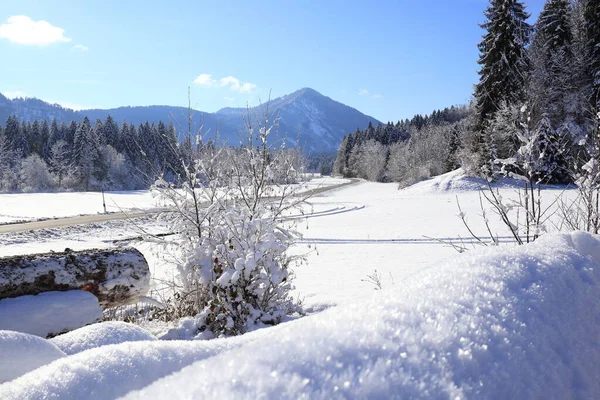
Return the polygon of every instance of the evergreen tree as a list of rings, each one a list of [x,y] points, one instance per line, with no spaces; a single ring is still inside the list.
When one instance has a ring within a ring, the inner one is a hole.
[[[76,133],[78,128],[78,124],[74,121],[71,121],[71,122],[65,132],[65,136],[64,139],[68,144],[69,146],[73,147],[74,145]],[[87,120],[87,124],[89,125],[89,120]]]
[[[572,9],[569,0],[548,0],[545,5],[537,23],[535,36],[531,48],[532,72],[529,93],[529,98],[533,108],[533,118],[537,121],[546,116],[550,118],[553,124],[558,126],[564,123],[568,117],[571,98],[569,94],[576,92],[575,74],[573,74],[574,59],[573,44],[573,36],[571,28],[571,13]]]
[[[59,188],[62,188],[64,178],[68,175],[71,167],[70,163],[70,159],[69,146],[65,140],[60,139],[54,142],[50,150],[50,157],[49,161],[50,171],[55,174],[58,180],[57,184]]]
[[[41,155],[43,151],[41,134],[40,125],[37,119],[35,119],[30,128],[28,126],[28,133],[29,153],[34,154]]]
[[[40,137],[39,141],[40,145],[40,155],[44,161],[48,161],[50,157],[50,149],[49,145],[50,135],[50,131],[49,126],[47,120],[43,119],[40,128]]]
[[[12,115],[7,118],[6,123],[5,130],[5,134],[7,142],[9,148],[13,153],[16,158],[20,159],[25,157],[28,153],[28,145],[25,137],[21,130],[21,127],[18,120],[16,116]]]
[[[517,0],[490,0],[490,5],[485,12],[486,21],[480,26],[487,31],[479,45],[480,57],[478,62],[481,66],[479,73],[480,79],[475,89],[475,97],[477,105],[478,123],[478,130],[483,131],[487,123],[503,102],[511,103],[522,100],[524,96],[524,89],[529,64],[525,46],[529,43],[532,28],[527,22],[529,15],[525,10],[523,3]]]
[[[82,189],[89,191],[91,186],[93,183],[94,172],[98,156],[98,148],[95,136],[91,127],[89,120],[86,115],[79,125],[75,133],[73,148],[73,159],[78,179]]]
[[[49,142],[48,144],[50,148],[51,148],[53,144],[57,142],[59,140],[64,139],[62,136],[63,132],[60,127],[59,127],[56,119],[54,118],[51,123],[49,133]]]
[[[600,112],[600,0],[587,0],[585,3],[584,17],[585,15],[585,28],[587,43],[587,49],[589,53],[589,75],[592,85],[591,102],[594,109],[595,113]]]

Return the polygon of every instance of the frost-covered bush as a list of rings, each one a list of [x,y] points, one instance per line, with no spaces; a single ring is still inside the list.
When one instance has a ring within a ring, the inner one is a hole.
[[[278,183],[295,181],[297,171],[289,157],[294,152],[270,150],[267,146],[267,138],[271,130],[266,119],[257,127],[258,135],[254,136],[255,128],[248,126],[248,145],[238,149],[201,146],[181,156],[183,181],[178,185],[162,180],[157,181],[153,190],[169,210],[160,216],[177,235],[164,244],[176,249],[179,260],[177,267],[177,292],[170,302],[173,311],[180,313],[172,318],[187,316],[193,317],[192,329],[189,320],[185,324],[186,334],[205,338],[243,333],[257,325],[278,323],[282,317],[298,309],[290,296],[292,268],[300,259],[288,256],[286,252],[297,237],[293,219],[281,220],[287,212],[298,207],[305,199],[299,192],[301,185]],[[175,329],[167,337],[181,338],[181,330]]]
[[[259,324],[277,324],[282,317],[295,311],[297,307],[288,292],[292,289],[290,282],[292,276],[291,265],[293,258],[288,257],[285,252],[293,242],[293,236],[278,227],[277,222],[270,218],[252,220],[247,210],[243,208],[231,207],[220,211],[212,222],[209,235],[189,248],[188,258],[179,270],[184,286],[183,291],[194,304],[196,333],[203,333],[202,337],[209,338],[219,334],[232,335],[242,333]]]
[[[19,176],[21,184],[21,189],[25,192],[32,192],[45,191],[51,189],[53,185],[53,180],[46,164],[37,154],[33,154],[22,161]]]
[[[419,130],[415,129],[411,131],[411,138],[407,141],[397,143],[391,146],[386,174],[388,178],[399,183],[400,187],[408,186],[414,183],[446,172],[449,144],[449,136],[452,130],[449,125],[433,126],[428,125]]]

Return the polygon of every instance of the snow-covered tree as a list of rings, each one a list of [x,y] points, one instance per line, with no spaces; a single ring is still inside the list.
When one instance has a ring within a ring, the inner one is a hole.
[[[132,170],[131,164],[127,162],[126,158],[118,152],[110,145],[101,146],[99,151],[102,165],[105,166],[106,170],[100,183],[103,188],[119,189],[120,190],[125,189],[132,186],[131,170]]]
[[[517,0],[490,0],[490,4],[485,13],[486,20],[481,26],[486,32],[482,40],[479,44],[480,57],[478,62],[481,66],[479,82],[476,86],[474,95],[476,103],[477,123],[477,130],[480,134],[478,151],[482,156],[483,166],[489,163],[490,151],[486,146],[489,142],[487,128],[489,122],[502,104],[518,102],[524,100],[524,90],[529,68],[529,63],[526,47],[530,40],[532,28],[527,22],[529,16],[522,2]],[[483,174],[491,173],[484,169]]]
[[[59,188],[63,188],[63,180],[68,175],[71,170],[71,156],[68,143],[64,140],[57,140],[52,146],[50,150],[50,161],[49,159],[50,171],[57,177],[57,184]]]
[[[83,121],[79,125],[75,133],[73,145],[73,158],[76,174],[80,182],[81,188],[86,191],[90,190],[93,183],[95,170],[98,159],[98,145],[88,118],[84,117]]]
[[[572,95],[576,90],[576,76],[573,72],[575,58],[571,25],[572,18],[571,16],[572,8],[569,0],[547,0],[538,20],[534,37],[530,50],[530,57],[532,65],[531,78],[529,82],[528,98],[533,109],[532,117],[537,121],[544,115],[549,118],[555,126],[567,123],[567,119],[572,120],[570,103],[572,99]]]
[[[483,128],[503,102],[511,103],[523,99],[529,64],[526,49],[533,28],[526,22],[529,17],[522,2],[517,0],[491,0],[490,5],[485,12],[486,21],[480,26],[487,31],[479,45],[480,56],[478,63],[482,66],[479,72],[480,78],[475,90],[476,107],[480,127]]]
[[[591,102],[596,112],[600,111],[600,2],[597,0],[588,0],[584,2],[585,4],[585,28],[587,39],[587,45],[590,56],[589,61],[589,74],[592,84],[592,89]]]
[[[20,189],[25,192],[35,192],[46,191],[52,188],[53,184],[51,175],[44,160],[42,160],[40,156],[36,154],[33,154],[22,161],[19,174],[20,182]]]

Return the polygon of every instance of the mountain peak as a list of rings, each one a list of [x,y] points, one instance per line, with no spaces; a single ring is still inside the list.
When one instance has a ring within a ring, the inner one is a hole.
[[[379,121],[352,108],[328,97],[311,88],[305,87],[287,95],[269,100],[269,120],[278,119],[278,123],[270,138],[269,143],[274,146],[285,145],[286,147],[299,145],[306,150],[321,152],[336,151],[344,136],[358,128],[365,129],[369,123],[376,125]],[[60,122],[81,121],[85,115],[92,121],[105,119],[109,114],[118,125],[125,121],[131,124],[138,125],[146,122],[155,123],[160,120],[173,123],[177,130],[184,134],[187,130],[186,119],[189,111],[181,107],[159,106],[133,107],[128,106],[105,110],[98,109],[74,111],[33,99],[10,100],[4,105],[0,104],[0,120],[4,120],[10,115],[14,114],[26,120],[55,118]],[[193,127],[202,129],[203,139],[210,139],[236,145],[240,143],[240,133],[245,131],[243,116],[248,112],[245,108],[234,108],[226,107],[214,113],[193,112]],[[258,106],[248,111],[262,116],[264,107]]]

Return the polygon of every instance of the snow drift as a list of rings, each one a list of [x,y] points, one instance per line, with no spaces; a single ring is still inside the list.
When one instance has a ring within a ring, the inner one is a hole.
[[[585,233],[549,235],[532,245],[471,253],[430,269],[409,282],[401,282],[392,290],[384,291],[366,303],[340,307],[289,324],[270,337],[259,340],[234,352],[201,361],[132,395],[128,399],[154,398],[401,398],[598,398],[600,394],[600,345],[598,338],[600,319],[595,315],[600,305],[600,239]]]
[[[579,233],[546,235],[531,245],[473,251],[432,267],[365,300],[333,308],[316,315],[236,338],[204,342],[142,342],[105,346],[66,357],[0,386],[0,399],[29,399],[43,397],[78,398],[113,398],[135,390],[127,398],[405,398],[598,398],[600,394],[600,345],[598,338],[600,319],[595,315],[600,305],[600,237]]]
[[[46,340],[36,336],[18,332],[0,330],[0,383],[6,382],[46,364],[58,359],[67,356],[60,349]]]
[[[113,321],[90,325],[55,337],[49,340],[67,354],[71,355],[86,350],[112,344],[118,344],[126,342],[141,341],[152,341],[157,339],[148,332],[137,326],[129,323]]]
[[[0,329],[22,332],[44,337],[50,336],[76,329],[101,320],[102,312],[97,298],[89,292],[81,290],[72,290],[63,292],[47,292],[36,295],[29,295],[0,300]]]

